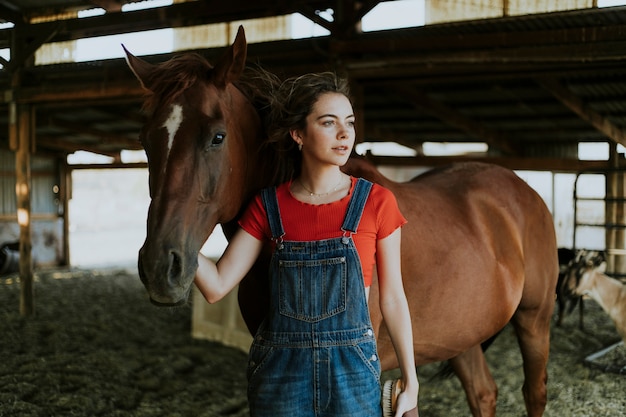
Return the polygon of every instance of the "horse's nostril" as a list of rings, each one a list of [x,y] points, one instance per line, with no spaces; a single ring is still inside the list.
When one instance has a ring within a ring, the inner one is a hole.
[[[176,286],[180,285],[180,281],[182,274],[182,260],[179,254],[174,251],[170,251],[169,263],[168,270],[168,280],[171,286]]]

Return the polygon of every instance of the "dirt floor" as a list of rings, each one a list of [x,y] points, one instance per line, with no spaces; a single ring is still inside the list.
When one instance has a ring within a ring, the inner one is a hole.
[[[107,269],[103,270],[40,271],[36,275],[36,316],[24,319],[19,313],[19,284],[15,275],[0,278],[0,416],[40,417],[49,416],[163,416],[174,417],[247,416],[245,369],[246,354],[220,344],[190,338],[191,306],[162,310],[150,304],[134,270]],[[592,300],[585,302],[585,332],[578,329],[576,315],[568,317],[562,327],[553,327],[551,356],[549,366],[549,398],[545,416],[622,416],[626,414],[626,375],[607,372],[583,364],[584,357],[618,341],[619,337],[609,318]],[[487,352],[487,358],[499,388],[498,416],[525,416],[520,388],[523,381],[521,358],[511,329],[507,328]],[[445,380],[431,379],[438,367],[434,364],[419,368],[421,380],[420,413],[422,417],[470,416],[460,384],[455,378]],[[611,353],[611,361],[622,366],[626,365],[626,352],[622,346]]]

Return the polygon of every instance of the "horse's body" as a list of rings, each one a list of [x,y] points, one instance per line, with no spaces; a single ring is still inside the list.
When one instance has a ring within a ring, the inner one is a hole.
[[[480,344],[495,336],[507,323],[512,322],[517,332],[524,362],[525,381],[523,389],[528,416],[541,416],[545,407],[549,334],[558,269],[556,240],[551,216],[541,198],[511,171],[487,164],[468,163],[431,171],[407,183],[396,183],[385,178],[370,164],[360,158],[351,158],[344,170],[352,175],[366,178],[387,187],[395,194],[401,210],[409,221],[402,231],[402,273],[412,316],[416,364],[448,360],[463,385],[474,416],[494,416],[497,390],[485,361]],[[158,304],[177,304],[186,300],[197,268],[197,253],[217,223],[221,223],[227,237],[233,232],[237,216],[252,196],[271,183],[267,172],[274,159],[263,148],[260,118],[250,103],[234,85],[244,67],[246,51],[245,39],[241,29],[234,43],[213,70],[209,65],[190,85],[159,89],[159,83],[175,77],[166,69],[150,65],[128,54],[129,64],[146,89],[152,92],[149,120],[142,133],[142,142],[148,154],[152,203],[149,210],[146,241],[139,254],[139,273],[153,301]],[[265,251],[240,286],[239,296],[241,311],[251,331],[256,329],[265,312],[269,251]],[[370,313],[377,332],[379,352],[383,369],[397,368],[396,357],[377,304],[378,288],[374,282],[370,294]],[[184,64],[169,70],[181,72]]]

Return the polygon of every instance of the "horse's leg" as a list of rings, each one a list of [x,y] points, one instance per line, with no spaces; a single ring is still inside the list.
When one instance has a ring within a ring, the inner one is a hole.
[[[562,295],[557,295],[558,311],[558,316],[556,324],[559,327],[561,327],[563,321],[564,315],[564,311],[566,307],[565,303],[563,299]]]
[[[487,365],[482,349],[480,345],[476,345],[465,352],[449,360],[450,365],[459,379],[465,391],[469,406],[474,417],[495,417],[498,389]]]
[[[556,292],[556,301],[558,305],[558,316],[556,324],[559,328],[562,324],[567,307],[567,301],[564,296],[563,292],[563,288],[564,274],[560,274],[557,281]]]
[[[550,337],[550,324],[552,313],[553,303],[547,303],[543,307],[529,310],[520,309],[515,313],[512,322],[516,332],[522,355],[525,379],[522,389],[528,417],[539,417],[543,415],[547,399],[547,365],[549,353]]]

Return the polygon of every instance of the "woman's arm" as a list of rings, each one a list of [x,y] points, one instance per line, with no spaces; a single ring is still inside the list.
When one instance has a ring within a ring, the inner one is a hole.
[[[198,258],[198,268],[196,273],[194,282],[207,301],[210,303],[214,303],[220,300],[234,288],[243,278],[250,269],[256,260],[263,246],[263,241],[257,239],[244,230],[240,228],[229,243],[219,261],[215,263],[203,255],[199,253]]]
[[[398,398],[396,413],[397,417],[417,406],[419,386],[415,364],[412,328],[408,304],[402,281],[401,268],[401,229],[399,228],[386,238],[377,241],[377,266],[380,294],[380,308],[391,338],[398,359],[404,386],[403,392]]]

